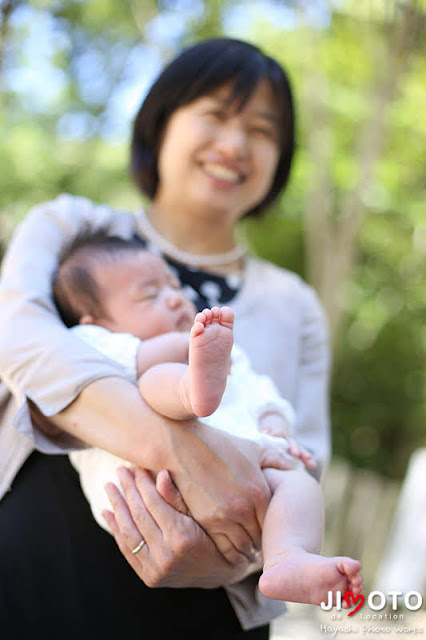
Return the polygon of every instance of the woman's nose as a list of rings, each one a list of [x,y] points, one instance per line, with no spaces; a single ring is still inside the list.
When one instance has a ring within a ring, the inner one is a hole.
[[[229,122],[223,126],[217,137],[215,146],[217,150],[233,159],[244,159],[247,153],[247,136],[245,130],[239,123],[233,122]]]

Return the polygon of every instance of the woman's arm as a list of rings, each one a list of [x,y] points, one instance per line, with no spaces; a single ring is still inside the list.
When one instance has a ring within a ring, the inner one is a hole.
[[[119,233],[126,237],[131,235],[132,217],[128,214],[121,214],[105,207],[95,206],[87,200],[64,195],[53,201],[35,207],[18,228],[11,241],[2,263],[0,286],[0,376],[22,404],[29,396],[47,417],[58,413],[74,399],[85,385],[102,376],[121,375],[120,368],[70,334],[61,321],[54,305],[52,295],[52,280],[62,248],[84,227],[89,226],[94,229],[106,226],[114,233]]]

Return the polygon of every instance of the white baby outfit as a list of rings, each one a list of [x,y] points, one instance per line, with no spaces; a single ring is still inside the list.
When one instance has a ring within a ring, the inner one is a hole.
[[[239,437],[253,440],[263,445],[277,447],[285,452],[286,438],[270,436],[259,431],[258,427],[259,419],[263,414],[270,412],[278,413],[287,421],[289,433],[294,425],[294,411],[289,402],[282,398],[269,376],[256,374],[243,350],[234,344],[231,355],[232,359],[231,370],[227,380],[227,385],[219,407],[212,415],[201,419],[204,423]],[[94,516],[99,525],[108,530],[106,523],[101,514],[104,509],[109,509],[110,505],[104,489],[106,482],[117,482],[115,471],[119,466],[130,466],[128,462],[110,453],[98,448],[91,448],[69,453],[70,460],[79,473],[81,485],[90,505]],[[121,365],[132,382],[137,382],[136,358],[140,340],[132,335],[123,333],[113,333],[102,327],[91,325],[79,325],[71,329],[75,334]]]

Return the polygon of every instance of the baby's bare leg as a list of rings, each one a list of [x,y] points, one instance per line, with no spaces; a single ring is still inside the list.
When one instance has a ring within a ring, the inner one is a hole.
[[[186,420],[194,417],[195,415],[190,402],[188,372],[188,365],[180,363],[160,363],[147,370],[140,378],[138,382],[139,390],[145,401],[156,411],[162,415],[177,420]]]
[[[230,307],[214,307],[197,314],[190,334],[189,353],[189,365],[177,363],[161,363],[150,368],[139,378],[139,389],[142,396],[151,407],[164,416],[179,420],[189,419],[195,416],[204,417],[214,412],[218,407],[225,389],[230,360],[230,354],[233,342],[233,331],[234,315]]]
[[[262,540],[264,559],[264,572],[259,581],[259,587],[263,594],[270,598],[304,603],[319,604],[323,601],[327,601],[328,591],[345,591],[350,588],[355,595],[362,590],[362,579],[359,574],[361,563],[348,557],[337,557],[327,558],[320,555],[323,530],[323,510],[321,490],[317,482],[302,469],[279,471],[272,469],[266,469],[265,474],[273,492],[272,498],[265,518]]]

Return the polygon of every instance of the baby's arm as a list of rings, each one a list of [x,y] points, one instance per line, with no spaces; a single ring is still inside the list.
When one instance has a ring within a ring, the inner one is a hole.
[[[122,366],[132,382],[136,382],[146,371],[155,365],[170,362],[187,363],[188,357],[189,333],[172,332],[153,337],[142,341],[138,338],[128,333],[112,332],[105,328],[97,325],[77,325],[71,329],[75,335],[97,349],[101,353]]]
[[[142,340],[128,333],[112,332],[105,328],[97,325],[77,325],[70,330],[78,337],[97,349],[104,355],[121,365],[129,380],[134,383],[138,382],[138,388],[143,399],[160,415],[177,420],[187,420],[195,416],[190,403],[187,375],[188,365],[184,363],[188,358],[188,346],[189,338],[187,334],[176,332],[169,333],[148,339]]]
[[[136,357],[137,377],[139,377],[154,365],[166,362],[188,363],[189,333],[183,332],[169,332],[140,342]]]

